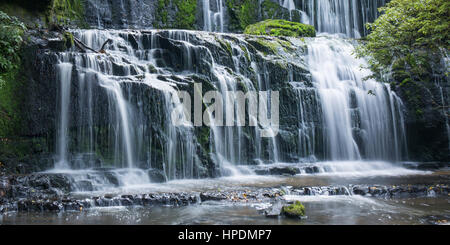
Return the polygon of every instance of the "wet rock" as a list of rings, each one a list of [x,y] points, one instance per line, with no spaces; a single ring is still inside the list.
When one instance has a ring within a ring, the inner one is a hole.
[[[117,187],[119,186],[119,180],[115,173],[113,172],[106,171],[104,174],[104,175],[109,182],[111,184]]]
[[[163,171],[156,169],[151,169],[147,171],[151,182],[154,183],[162,183],[167,181],[165,175]]]
[[[291,218],[295,218],[299,219],[303,217],[305,214],[305,208],[299,201],[295,201],[293,204],[285,206],[282,207],[281,213],[285,216]]]
[[[273,167],[258,169],[254,170],[256,174],[261,175],[295,175],[300,173],[300,172],[299,168],[295,167],[287,166],[276,166],[278,167]]]
[[[133,204],[133,198],[122,197],[120,200],[121,207],[122,206],[132,206]]]
[[[267,217],[271,218],[275,218],[280,216],[282,212],[283,204],[280,202],[276,202],[269,208],[264,211],[264,215]]]
[[[81,180],[74,183],[74,190],[77,191],[93,191],[94,189],[92,182],[87,180]]]
[[[216,193],[208,192],[206,193],[200,193],[200,198],[201,202],[210,201],[217,201],[226,200],[227,198],[224,194],[220,193]]]
[[[354,188],[353,186],[352,192],[353,190],[353,194],[358,195],[360,195],[365,196],[368,192],[368,188],[364,187],[356,186]]]
[[[42,205],[42,209],[45,211],[59,211],[63,210],[64,207],[63,206],[60,202],[54,201],[47,201]]]
[[[447,167],[450,167],[450,163],[446,162],[404,162],[406,163],[402,163],[402,166],[409,169],[428,170],[436,170]]]
[[[387,189],[386,187],[378,186],[371,186],[370,188],[369,186],[368,192],[373,196],[379,196],[383,195],[387,193]]]
[[[310,167],[306,167],[305,166],[304,171],[309,174],[319,173],[320,171],[318,167],[316,166],[312,166]]]

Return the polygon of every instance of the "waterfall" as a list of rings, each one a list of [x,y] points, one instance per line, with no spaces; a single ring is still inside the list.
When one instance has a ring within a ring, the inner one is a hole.
[[[298,153],[300,157],[308,161],[315,161],[318,151],[316,148],[316,142],[318,137],[316,132],[317,128],[317,123],[314,116],[316,113],[321,111],[320,103],[316,89],[304,86],[302,83],[296,82],[291,82],[297,96],[298,102],[298,114],[299,118],[298,123]]]
[[[336,160],[357,160],[362,158],[375,159],[385,159],[400,160],[404,135],[403,120],[401,116],[401,102],[395,94],[390,90],[389,86],[371,79],[362,80],[370,74],[370,71],[361,68],[365,61],[353,58],[352,53],[354,47],[350,41],[332,37],[321,37],[308,42],[308,60],[313,82],[319,94],[322,107],[325,130],[324,134],[326,151],[325,152],[329,159]]]
[[[360,68],[365,61],[351,56],[355,45],[352,41],[329,35],[303,39],[290,38],[282,39],[265,37],[266,44],[278,51],[272,54],[259,50],[254,45],[260,38],[246,35],[174,30],[72,30],[75,37],[94,49],[99,49],[105,40],[114,40],[105,49],[106,54],[76,52],[76,47],[68,51],[55,54],[58,58],[57,71],[58,96],[57,161],[56,168],[87,169],[103,169],[114,168],[123,183],[133,183],[134,176],[141,181],[154,178],[150,174],[159,173],[167,180],[245,174],[249,169],[240,165],[294,162],[373,160],[401,160],[405,155],[406,140],[402,112],[402,102],[388,85],[372,80],[363,81],[371,72]],[[259,109],[265,108],[273,114],[271,90],[280,92],[280,121],[279,133],[269,137],[263,136],[263,132],[275,132],[273,125],[262,125],[257,117],[249,114],[250,106],[257,102]],[[200,124],[188,116],[191,109],[184,111],[185,98],[180,91],[192,96],[193,91],[201,91],[202,100],[198,101],[202,106],[202,119],[211,121],[221,115],[225,126]],[[236,105],[237,93],[256,92],[245,98],[245,108]],[[220,92],[221,97],[205,100],[208,91]],[[240,114],[246,114],[245,125],[238,125]],[[214,103],[220,111],[209,111]],[[108,184],[98,180],[99,186]],[[148,171],[149,176],[141,176]]]
[[[58,135],[57,141],[57,151],[58,159],[55,167],[62,169],[68,168],[67,158],[69,138],[68,135],[69,108],[71,84],[72,70],[72,64],[64,62],[57,65],[59,73],[60,89],[60,115]]]
[[[317,31],[321,33],[340,33],[345,35],[348,37],[354,37],[359,38],[368,34],[365,28],[365,24],[373,21],[377,18],[379,14],[377,10],[380,7],[385,5],[387,1],[385,0],[309,0],[305,1],[301,1],[301,5],[296,7],[305,13],[302,16],[302,22],[308,24],[314,25]],[[286,5],[286,1],[284,1],[284,7],[292,5]]]
[[[203,0],[203,13],[204,25],[203,30],[213,32],[224,32],[224,7],[222,1],[223,0]],[[212,9],[211,8],[212,6],[216,7]]]
[[[164,66],[167,61],[162,54],[168,51],[159,44],[159,39],[168,40],[155,33],[130,35],[123,31],[74,30],[74,35],[91,47],[98,49],[104,40],[110,39],[115,41],[108,49],[108,55],[89,53],[66,52],[62,54],[58,65],[60,90],[59,127],[57,131],[57,161],[56,168],[88,168],[113,166],[120,168],[150,168],[163,169],[167,179],[193,177],[197,175],[195,165],[198,160],[193,128],[186,123],[176,126],[164,121],[170,120],[170,114],[181,103],[174,88],[177,82],[162,82],[160,76],[153,73],[159,73],[159,66]],[[189,60],[195,50],[187,41],[185,32],[174,32],[167,35],[182,44],[184,69],[193,69],[193,62]],[[72,84],[77,84],[75,87],[78,101],[71,101],[70,90]],[[89,158],[93,154],[96,159],[101,156],[102,162]],[[76,73],[76,79],[71,79],[73,69]],[[163,152],[150,150],[156,147]],[[161,106],[147,107],[153,103]],[[148,46],[144,51],[143,45]],[[70,148],[67,142],[71,142]],[[73,156],[69,157],[68,152]],[[181,115],[181,120],[185,121]]]
[[[296,10],[296,9],[295,5],[294,0],[280,0],[279,4],[285,8],[289,10],[290,19],[292,19],[292,11]]]
[[[295,5],[294,0],[281,0],[280,3],[281,4],[282,2],[282,6],[290,11],[297,9],[295,7]]]
[[[110,98],[113,98],[113,103],[116,107],[117,121],[122,132],[122,142],[124,146],[126,158],[126,166],[131,169],[134,165],[133,155],[133,150],[135,147],[133,144],[134,140],[132,140],[132,134],[131,132],[133,128],[132,125],[136,125],[129,119],[133,118],[129,112],[130,109],[122,93],[122,89],[119,83],[104,77],[100,77],[100,85],[104,87],[108,90]]]

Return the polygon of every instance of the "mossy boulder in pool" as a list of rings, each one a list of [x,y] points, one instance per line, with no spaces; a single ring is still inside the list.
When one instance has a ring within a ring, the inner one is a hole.
[[[292,204],[287,206],[283,206],[281,213],[287,217],[294,218],[300,218],[305,215],[305,208],[300,201],[296,201]]]
[[[268,20],[262,21],[252,25],[247,26],[244,32],[245,34],[256,35],[282,36],[299,37],[316,37],[316,32],[313,26],[300,23],[283,20],[274,20],[270,19]]]

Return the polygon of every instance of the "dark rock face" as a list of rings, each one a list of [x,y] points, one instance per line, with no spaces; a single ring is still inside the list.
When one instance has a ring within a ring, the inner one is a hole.
[[[139,1],[128,1],[106,0],[89,0],[85,2],[85,18],[87,23],[92,27],[107,28],[149,28],[153,27],[156,5],[158,1],[149,0]]]
[[[405,107],[405,125],[407,134],[409,159],[414,161],[429,162],[437,161],[444,162],[450,162],[449,122],[450,88],[450,82],[444,71],[446,66],[445,62],[431,64],[433,68],[428,75],[423,81],[410,81],[402,85],[396,87],[396,91],[404,103]],[[400,84],[404,78],[402,75],[403,68],[399,71],[395,69],[394,78],[397,84]]]
[[[41,174],[37,173],[35,174],[20,176],[13,175],[8,177],[3,177],[3,189],[4,197],[12,200],[23,199],[38,199],[57,198],[62,195],[69,193],[71,189],[71,182],[69,177],[65,175],[61,174]]]
[[[164,174],[165,173],[160,170],[155,169],[152,169],[148,170],[149,177],[151,182],[160,183],[165,182],[166,180],[166,178]]]
[[[300,173],[300,169],[296,167],[272,167],[274,168],[256,169],[255,172],[256,174],[261,175],[295,175]]]

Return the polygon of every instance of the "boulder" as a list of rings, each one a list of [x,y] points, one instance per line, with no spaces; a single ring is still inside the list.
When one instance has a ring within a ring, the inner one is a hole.
[[[284,216],[291,218],[300,218],[304,216],[305,214],[305,208],[300,201],[296,201],[292,204],[287,206],[283,206],[281,211]]]

